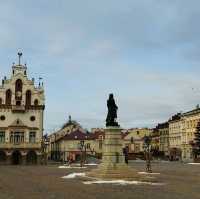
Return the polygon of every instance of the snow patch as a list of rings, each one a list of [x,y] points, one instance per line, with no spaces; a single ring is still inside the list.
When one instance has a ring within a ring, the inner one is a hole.
[[[189,163],[187,164],[194,165],[200,165],[200,163]]]
[[[87,163],[89,164],[85,164],[83,165],[90,166],[95,166],[99,164],[93,163]]]
[[[99,164],[96,163],[87,163],[83,165],[87,166],[95,166]],[[79,164],[73,164],[76,165],[81,165]]]
[[[87,185],[94,184],[109,184],[124,185],[147,185],[160,186],[165,184],[163,183],[159,183],[147,182],[137,181],[133,181],[117,180],[111,180],[107,181],[101,180],[97,180],[99,181],[85,181],[82,183]]]
[[[84,169],[88,167],[82,167],[78,166],[80,167],[76,166],[59,166],[58,168],[64,169],[62,168],[73,169]]]
[[[66,176],[64,176],[61,178],[68,179],[72,179],[78,177],[85,177],[85,173],[72,173]]]
[[[161,173],[155,173],[143,172],[138,172],[138,174],[149,175],[159,175]]]

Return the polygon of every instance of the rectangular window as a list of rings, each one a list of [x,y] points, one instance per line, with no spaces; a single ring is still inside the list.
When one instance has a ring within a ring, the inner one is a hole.
[[[36,141],[36,132],[30,132],[29,135],[29,143],[35,143]]]
[[[90,143],[87,143],[86,148],[89,149],[90,149]]]
[[[0,143],[4,143],[5,141],[5,132],[0,132]]]
[[[99,140],[99,149],[102,149],[103,143],[103,141],[101,140]]]
[[[11,132],[10,137],[10,142],[15,144],[19,144],[24,142],[24,132]]]

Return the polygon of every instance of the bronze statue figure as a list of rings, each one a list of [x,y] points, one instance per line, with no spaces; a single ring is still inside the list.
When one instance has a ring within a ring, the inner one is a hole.
[[[109,94],[109,99],[107,100],[107,104],[108,112],[106,120],[106,124],[107,128],[109,126],[119,126],[119,125],[116,120],[117,118],[117,112],[118,108],[116,104],[115,105],[115,101],[113,95],[114,94]]]

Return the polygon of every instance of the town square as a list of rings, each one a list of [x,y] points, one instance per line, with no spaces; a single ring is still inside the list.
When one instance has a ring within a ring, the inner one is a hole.
[[[57,166],[28,166],[12,167],[14,166],[1,167],[0,179],[1,177],[0,186],[0,198],[20,198],[24,199],[29,198],[57,198],[61,199],[66,198],[72,199],[83,198],[114,198],[118,199],[121,198],[136,198],[140,199],[147,198],[151,199],[158,198],[168,199],[169,198],[186,199],[190,198],[199,199],[199,167],[197,166],[178,163],[156,163],[152,165],[156,172],[160,172],[159,179],[166,184],[164,185],[143,185],[131,184],[127,185],[117,184],[84,184],[83,181],[92,181],[89,179],[81,179],[77,178],[73,179],[65,179],[59,178],[70,173],[80,172],[80,169],[72,169],[68,170],[64,169],[58,169]],[[139,170],[144,172],[145,165],[142,163],[134,163],[133,166]],[[83,172],[87,171],[89,169],[94,169],[95,166],[90,166],[90,168],[85,168]]]
[[[47,199],[52,198],[59,199],[72,198],[76,199],[89,198],[147,198],[200,199],[200,117],[199,40],[200,29],[197,23],[200,16],[200,3],[195,0],[191,2],[183,0],[170,1],[142,0],[120,2],[112,1],[79,1],[75,2],[61,0],[57,2],[49,1],[31,1],[20,0],[16,2],[10,0],[0,2],[0,18],[2,26],[0,30],[1,41],[0,58],[0,199]]]

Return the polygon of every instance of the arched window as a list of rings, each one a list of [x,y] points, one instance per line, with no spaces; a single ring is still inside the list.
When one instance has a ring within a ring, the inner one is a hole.
[[[6,92],[6,99],[5,102],[6,100],[6,105],[11,105],[12,93],[10,89],[9,88]]]
[[[32,91],[28,90],[26,92],[26,106],[30,106],[31,104],[31,92]]]
[[[2,105],[2,98],[0,98],[0,105]]]
[[[23,87],[22,80],[20,79],[18,79],[15,84],[15,93],[16,99],[21,100],[22,98],[22,85]]]
[[[39,103],[38,99],[36,99],[35,98],[34,103],[35,106],[39,105]]]

